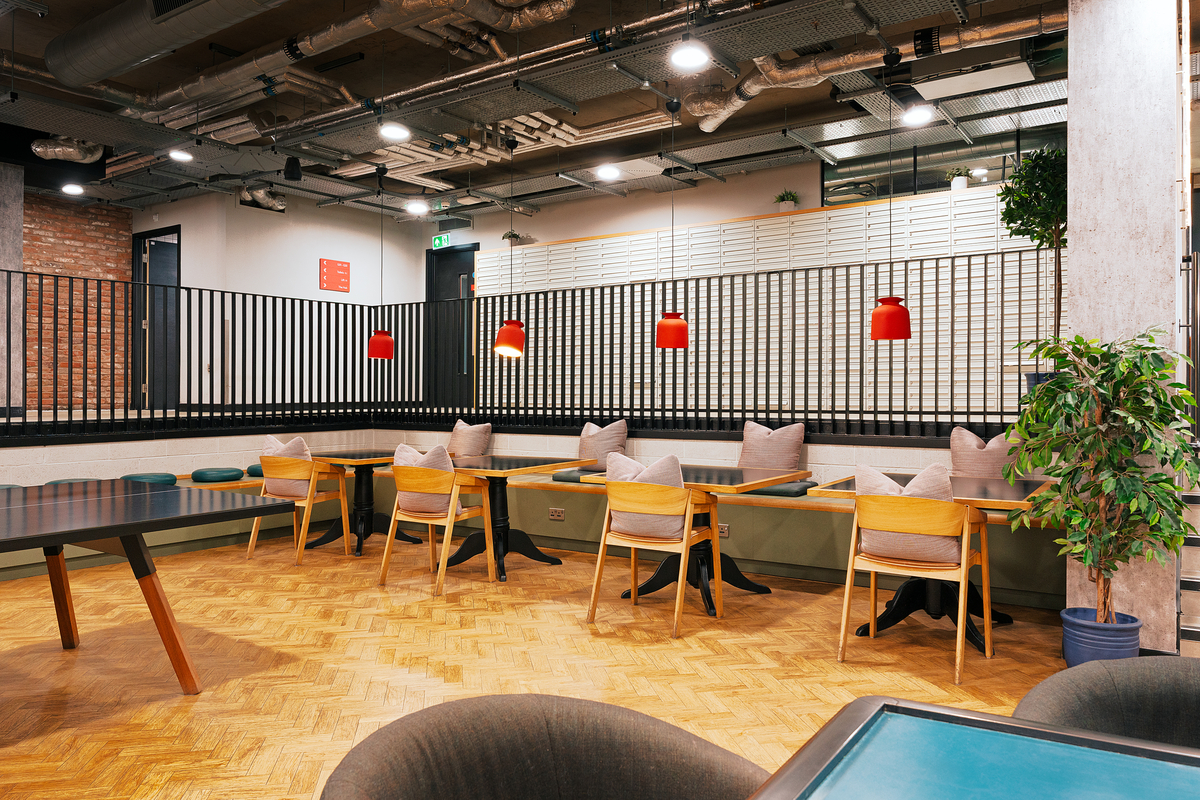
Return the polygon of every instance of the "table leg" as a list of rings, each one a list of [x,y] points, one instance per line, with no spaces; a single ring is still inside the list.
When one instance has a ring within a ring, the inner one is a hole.
[[[509,528],[507,492],[507,477],[488,477],[488,497],[491,510],[493,539],[496,554],[497,574],[500,581],[507,581],[504,559],[507,552],[515,552],[533,560],[552,565],[560,565],[562,561],[541,551],[523,530]],[[458,565],[483,552],[486,545],[484,532],[476,531],[467,536],[447,562],[448,566]]]
[[[710,577],[713,573],[711,543],[704,541],[696,544],[690,549],[687,576],[689,585],[699,588],[708,616],[715,616],[715,606],[712,601]],[[678,555],[672,554],[661,562],[651,577],[639,586],[638,592],[640,596],[655,592],[676,582],[679,568]],[[758,594],[770,594],[771,589],[746,577],[732,558],[722,552],[721,565],[723,582],[740,589]],[[629,599],[630,593],[627,589],[622,595],[622,599]]]
[[[386,514],[375,514],[373,496],[374,464],[354,465],[355,483],[354,505],[351,514],[351,521],[356,539],[355,556],[362,556],[363,541],[376,531],[387,532],[391,520]],[[310,549],[343,539],[343,532],[341,520],[337,518],[325,534],[305,545],[305,549]],[[397,529],[396,540],[416,544],[421,543],[420,539]]]
[[[119,537],[127,558],[145,598],[147,605],[184,693],[191,695],[198,694],[202,689],[198,675],[156,572],[149,551],[141,534]]]
[[[79,643],[79,637],[62,545],[43,548],[48,570],[62,645],[64,649],[75,649]]]
[[[947,614],[946,608],[956,609],[958,601],[958,585],[954,583],[921,578],[909,578],[899,587],[891,600],[887,601],[885,611],[876,619],[876,631],[881,631],[893,626],[916,611],[924,611],[935,620]],[[983,617],[982,599],[973,582],[968,589],[968,609],[964,636],[981,652],[985,652],[984,639],[971,619],[971,615]],[[1012,616],[993,609],[992,616],[993,626],[1013,623]],[[856,635],[862,637],[869,636],[869,624],[863,624],[856,631]]]

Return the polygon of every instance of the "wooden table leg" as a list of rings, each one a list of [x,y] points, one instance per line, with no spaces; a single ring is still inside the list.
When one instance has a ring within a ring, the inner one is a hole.
[[[61,641],[64,649],[75,649],[79,643],[79,637],[62,546],[56,546],[43,548],[48,570]]]
[[[120,537],[128,559],[144,595],[146,602],[181,686],[185,694],[198,694],[202,689],[196,670],[164,592],[143,537],[139,534]]]

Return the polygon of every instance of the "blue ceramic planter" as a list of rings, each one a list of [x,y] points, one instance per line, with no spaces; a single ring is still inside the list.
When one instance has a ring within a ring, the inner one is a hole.
[[[1094,608],[1076,607],[1062,610],[1060,614],[1063,624],[1063,656],[1069,668],[1089,661],[1137,657],[1140,649],[1140,629],[1143,623],[1134,616],[1115,612],[1116,623],[1095,623],[1096,612]]]

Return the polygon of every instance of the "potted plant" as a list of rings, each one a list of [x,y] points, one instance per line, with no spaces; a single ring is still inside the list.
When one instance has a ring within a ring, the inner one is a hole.
[[[795,210],[795,205],[799,200],[797,193],[791,190],[786,189],[774,197],[774,202],[777,204],[779,212],[786,212]]]
[[[1064,657],[1070,666],[1090,660],[1138,655],[1141,621],[1113,609],[1111,579],[1120,566],[1136,557],[1166,563],[1168,555],[1177,554],[1186,536],[1196,531],[1183,517],[1185,506],[1179,492],[1200,480],[1200,458],[1189,443],[1193,394],[1175,380],[1176,364],[1187,359],[1156,343],[1151,331],[1126,340],[1104,344],[1078,336],[1072,339],[1052,337],[1019,345],[1032,347],[1033,356],[1054,363],[1055,376],[1034,388],[1008,436],[1017,440],[1014,462],[1003,469],[1009,482],[1038,469],[1057,481],[1031,499],[1031,508],[1008,513],[1014,528],[1038,518],[1063,530],[1060,552],[1083,564],[1096,587],[1095,608],[1068,608],[1062,611]]]
[[[507,241],[511,246],[519,243],[522,235],[511,229],[502,235],[502,241]]]
[[[970,174],[969,170],[963,167],[955,167],[947,171],[946,178],[951,184],[951,191],[967,188]]]
[[[1061,336],[1062,279],[1061,250],[1067,243],[1067,158],[1064,150],[1049,148],[1028,153],[1011,175],[1008,183],[1000,188],[998,195],[1001,202],[1001,220],[1012,235],[1029,237],[1037,249],[1054,248],[1054,284],[1053,337]],[[1036,382],[1036,378],[1030,384],[1030,389]]]

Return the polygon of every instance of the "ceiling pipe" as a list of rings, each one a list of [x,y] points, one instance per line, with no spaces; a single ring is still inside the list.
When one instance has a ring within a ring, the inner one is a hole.
[[[685,107],[693,115],[701,118],[699,126],[702,131],[711,133],[764,90],[772,88],[805,88],[815,86],[831,76],[881,67],[888,48],[873,44],[863,45],[784,60],[775,55],[754,59],[756,66],[729,91],[690,94],[684,98]],[[934,55],[1028,38],[1043,34],[1066,30],[1068,17],[1066,4],[1056,3],[1030,9],[1026,8],[960,25],[942,26],[917,30],[897,45],[901,61],[909,61]]]
[[[70,87],[78,87],[128,71],[142,63],[229,27],[282,4],[286,0],[203,0],[189,3],[177,11],[156,15],[155,4],[147,0],[128,0],[86,21],[51,40],[44,50],[47,68],[59,82]]]
[[[922,168],[935,168],[1013,152],[1016,142],[1013,133],[968,145],[959,142],[918,148],[918,159]],[[841,161],[835,166],[826,166],[823,173],[826,182],[859,180],[893,172],[911,172],[911,162],[893,155],[881,154],[871,157]],[[1043,148],[1062,149],[1066,147],[1065,134],[1061,132],[1022,130],[1020,138],[1021,149],[1025,151]]]
[[[41,65],[26,57],[6,50],[0,50],[0,71],[18,79],[60,90],[66,88],[52,74]],[[151,101],[145,94],[132,90],[118,88],[105,83],[89,83],[81,86],[72,87],[66,90],[75,95],[101,100],[130,108],[138,112],[150,110]]]
[[[60,135],[56,135],[49,139],[37,139],[31,142],[30,146],[33,153],[44,160],[57,160],[88,164],[98,161],[104,154],[105,145]]]
[[[444,38],[421,28],[406,28],[400,31],[404,35],[435,48],[446,50],[451,54],[469,63],[476,63],[480,60],[471,52]]]

